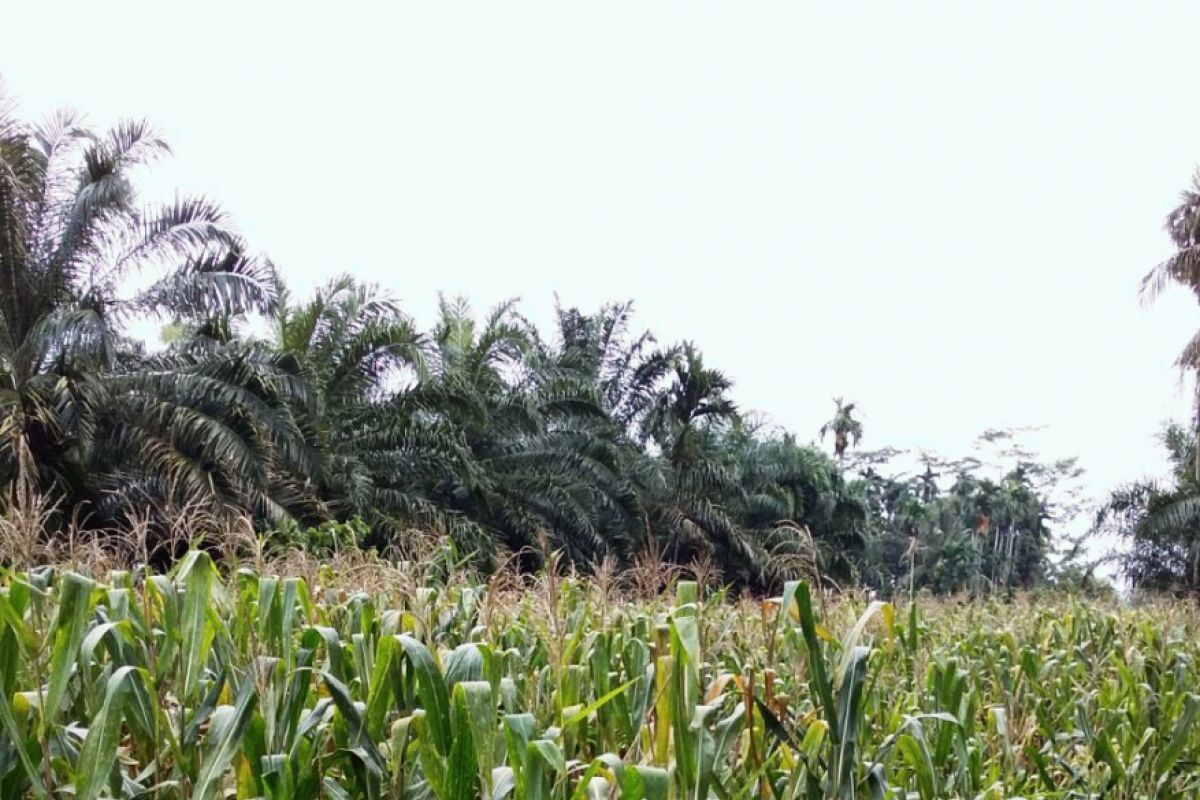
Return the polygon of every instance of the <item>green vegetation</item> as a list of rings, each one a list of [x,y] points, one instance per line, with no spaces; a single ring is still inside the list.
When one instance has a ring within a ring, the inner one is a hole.
[[[1135,586],[1159,591],[1195,593],[1200,587],[1200,489],[1195,468],[1196,436],[1184,428],[1173,423],[1164,430],[1161,440],[1174,467],[1171,482],[1147,480],[1131,483],[1114,491],[1097,515],[1097,529],[1102,532],[1115,534],[1127,540],[1128,550],[1121,555],[1121,567],[1126,578]]]
[[[34,126],[0,112],[0,450],[4,551],[9,562],[51,561],[79,537],[107,543],[136,538],[149,561],[166,566],[185,540],[223,549],[233,530],[286,531],[277,541],[305,544],[297,532],[345,522],[359,526],[358,545],[412,549],[431,530],[486,567],[517,553],[529,569],[557,550],[583,569],[610,558],[625,568],[651,556],[677,565],[716,565],[727,584],[777,592],[785,581],[816,574],[838,585],[868,583],[887,593],[914,583],[946,590],[1024,587],[1052,578],[1047,520],[1055,514],[1037,463],[1017,460],[988,479],[968,460],[916,479],[852,471],[864,428],[853,403],[837,402],[836,416],[820,431],[832,433],[834,457],[741,411],[732,398],[732,381],[688,342],[664,346],[634,327],[631,304],[611,304],[591,313],[560,307],[554,331],[538,331],[509,303],[478,319],[464,301],[445,301],[433,329],[420,331],[385,290],[336,277],[306,301],[292,299],[273,264],[253,255],[212,201],[184,199],[146,211],[136,199],[136,173],[167,149],[144,123],[127,123],[97,135],[67,112]],[[160,350],[128,336],[128,322],[147,316],[167,326]]]
[[[1167,598],[1121,607],[1074,550],[1057,559],[1051,528],[1079,513],[1074,460],[1045,463],[1020,448],[1010,431],[987,430],[977,452],[954,460],[921,451],[904,472],[893,449],[863,450],[870,419],[841,397],[813,441],[774,427],[734,402],[734,382],[689,341],[663,345],[635,324],[631,303],[558,310],[549,331],[532,325],[511,301],[478,316],[464,300],[443,299],[433,327],[419,328],[385,289],[341,275],[306,298],[293,298],[275,264],[252,253],[217,205],[203,198],[143,209],[135,178],[167,148],[143,122],[96,133],[65,111],[36,126],[19,121],[0,97],[0,686],[0,797],[153,800],[356,798],[403,800],[532,799],[871,800],[957,798],[1191,798],[1200,794],[1200,620],[1193,603]],[[1124,538],[1119,564],[1132,587],[1181,594],[1200,593],[1200,454],[1194,427],[1168,426],[1163,437],[1174,467],[1170,482],[1142,481],[1117,489],[1099,511],[1093,532]],[[1147,297],[1174,281],[1200,294],[1200,182],[1167,221],[1179,252],[1145,278]],[[161,343],[132,338],[133,321],[162,325]],[[1200,336],[1179,357],[1181,369],[1200,372]]]
[[[1191,373],[1195,394],[1195,417],[1189,427],[1171,423],[1164,426],[1161,438],[1172,467],[1168,480],[1148,479],[1132,482],[1113,491],[1097,514],[1095,532],[1121,537],[1127,547],[1117,557],[1124,576],[1134,587],[1194,595],[1200,592],[1200,452],[1195,431],[1200,430],[1200,332],[1184,346],[1175,363],[1184,375]],[[1168,214],[1164,226],[1177,251],[1143,277],[1142,298],[1153,302],[1166,287],[1174,283],[1187,289],[1200,299],[1200,171],[1182,196],[1180,204]]]
[[[670,595],[629,601],[632,585],[614,583],[611,573],[581,580],[549,570],[527,583],[513,575],[475,583],[444,559],[397,566],[361,560],[317,568],[313,578],[275,577],[244,567],[222,577],[206,553],[192,551],[167,575],[116,570],[100,581],[68,570],[0,573],[0,689],[11,702],[0,703],[0,797],[244,798],[563,798],[610,797],[823,798],[1194,797],[1199,788],[1199,617],[1181,605],[1121,611],[1050,595],[1016,603],[892,605],[844,596],[821,617],[807,583],[787,583],[778,599],[737,603],[685,580]]]

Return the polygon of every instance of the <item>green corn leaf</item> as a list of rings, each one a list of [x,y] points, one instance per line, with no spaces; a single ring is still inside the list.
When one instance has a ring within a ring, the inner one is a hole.
[[[785,745],[798,752],[801,750],[801,745],[783,725],[774,713],[756,696],[754,702],[756,707],[763,719],[766,730],[770,733],[774,741],[772,749],[780,745]]]
[[[86,635],[88,619],[91,612],[91,597],[94,584],[91,580],[75,573],[68,572],[63,574],[59,589],[59,605],[50,660],[51,673],[45,697],[45,709],[48,719],[56,719],[61,708],[71,674],[75,668],[80,647]]]
[[[833,741],[840,742],[842,738],[840,734],[838,715],[834,701],[833,691],[828,676],[823,649],[817,634],[816,623],[807,582],[801,582],[797,588],[795,595],[799,613],[802,631],[808,655],[810,681],[814,686]]]
[[[637,765],[631,770],[627,770],[626,774],[632,773],[637,776],[641,791],[640,796],[646,800],[667,800],[670,788],[670,782],[669,773],[665,769],[644,765]]]
[[[1158,785],[1163,785],[1170,775],[1184,750],[1193,731],[1200,708],[1200,695],[1188,694],[1185,699],[1184,709],[1182,714],[1175,723],[1171,738],[1166,746],[1155,761],[1154,768],[1158,778]]]
[[[525,767],[528,751],[528,746],[534,735],[537,723],[531,714],[506,714],[502,722],[509,764],[513,771],[515,797],[526,797]]]
[[[490,683],[483,681],[465,681],[455,685],[454,694],[463,696],[461,702],[456,700],[455,745],[465,724],[470,734],[470,740],[474,746],[474,757],[484,791],[490,793],[495,757],[496,712]]]
[[[261,763],[261,778],[265,792],[266,800],[293,800],[296,796],[295,784],[290,758],[285,754],[271,754],[262,756]],[[239,789],[239,797],[252,795],[243,795]]]
[[[839,797],[850,797],[854,794],[853,773],[856,763],[859,730],[863,719],[862,694],[867,672],[867,664],[870,654],[869,648],[859,646],[854,648],[838,695],[837,722],[837,735],[833,737],[832,767],[835,784],[839,789]]]
[[[490,722],[480,726],[481,721],[472,720],[472,713],[478,710],[471,707],[467,699],[467,686],[462,683],[455,685],[452,695],[452,743],[446,770],[446,787],[443,800],[471,800],[480,796],[478,787],[480,767],[474,734],[475,728],[490,726]],[[490,684],[473,682],[467,685],[484,687],[490,695]],[[490,713],[490,698],[486,705]],[[487,773],[490,784],[490,766]]]
[[[544,800],[552,795],[549,783],[553,778],[563,774],[567,768],[564,754],[554,742],[543,739],[536,739],[528,743],[525,761],[525,796],[529,800]]]
[[[131,683],[139,677],[139,669],[126,665],[116,670],[107,682],[103,704],[95,718],[91,720],[78,762],[76,784],[76,800],[96,800],[108,784],[117,759],[124,705]]]
[[[497,767],[494,771],[492,776],[493,788],[490,796],[492,800],[503,800],[514,793],[516,789],[516,781],[514,772],[511,767]]]
[[[242,740],[248,730],[256,702],[256,696],[252,683],[246,683],[239,695],[235,706],[220,706],[211,715],[209,729],[202,748],[200,768],[192,796],[193,800],[213,800],[218,794],[225,774],[240,750]]]
[[[21,611],[28,600],[28,589],[18,584],[8,588],[0,588],[0,728],[11,745],[35,796],[44,799],[48,792],[37,764],[41,757],[40,753],[31,752],[26,734],[14,716],[10,700],[20,681],[21,657],[23,648],[20,642],[25,642],[29,648],[36,649],[38,645],[38,637],[27,629],[21,617]],[[25,597],[14,596],[14,592]]]
[[[441,753],[432,738],[428,724],[428,713],[423,709],[416,709],[411,718],[411,727],[417,742],[419,759],[424,777],[435,798],[443,798],[447,796],[447,768],[448,756]]]
[[[361,754],[368,769],[376,776],[381,776],[386,773],[386,760],[368,733],[366,720],[363,713],[355,702],[348,687],[328,672],[321,672],[320,675],[325,683],[334,704],[345,723],[351,751]]]
[[[234,762],[238,797],[259,797],[265,794],[265,782],[263,774],[264,765],[268,759],[266,723],[261,713],[253,713],[243,741],[243,745]]]
[[[594,762],[580,779],[577,785],[576,791],[572,796],[572,800],[608,800],[615,785],[608,779],[606,769],[600,764]]]
[[[306,647],[312,648],[316,646],[316,642],[324,642],[328,664],[327,671],[340,681],[345,682],[347,678],[342,647],[342,641],[336,629],[325,626],[312,626],[302,637],[302,644]]]
[[[183,590],[179,633],[183,671],[181,694],[185,700],[193,699],[215,632],[209,624],[209,613],[215,569],[208,554],[201,551],[190,551],[181,564],[176,578]]]
[[[918,794],[922,800],[935,800],[935,779],[932,756],[923,728],[919,722],[915,722],[908,728],[908,735],[900,740],[899,745],[913,769],[917,778]]]
[[[639,677],[630,680],[618,687],[608,692],[563,721],[563,728],[571,727],[581,722],[619,696],[643,679]]]
[[[1093,754],[1096,759],[1105,763],[1110,767],[1113,779],[1119,782],[1125,780],[1125,769],[1105,732],[1099,731],[1093,739]]]
[[[307,589],[303,581],[298,578],[291,577],[284,580],[281,601],[281,623],[278,629],[280,645],[280,655],[287,671],[291,671],[295,666],[295,651],[293,643],[293,632],[298,629],[300,621],[299,616],[301,599],[307,599]]]
[[[0,687],[5,687],[0,698],[0,724],[8,740],[16,751],[17,755],[25,774],[25,778],[30,782],[33,793],[39,798],[47,798],[49,793],[38,764],[41,759],[41,752],[32,752],[28,742],[28,736],[15,719],[10,702],[11,695],[5,685],[10,678],[0,675]]]
[[[28,628],[16,604],[17,598],[13,595],[21,589],[20,585],[15,585],[5,590],[0,588],[0,627],[7,626],[12,632],[17,642],[25,649],[36,649],[40,643],[38,636]]]
[[[368,734],[372,740],[377,741],[383,737],[385,719],[392,696],[392,684],[389,678],[395,655],[400,646],[395,637],[385,636],[378,641],[367,700],[366,722]]]
[[[842,683],[854,652],[867,625],[876,614],[890,608],[890,604],[879,601],[872,601],[841,641],[842,655],[836,670],[834,680],[834,688],[840,687]]]
[[[444,757],[449,755],[451,743],[450,738],[450,703],[448,690],[442,675],[430,651],[420,642],[408,635],[401,635],[397,638],[403,648],[409,663],[416,675],[418,693],[422,706],[427,715],[426,724],[433,742],[439,753]]]
[[[672,620],[672,635],[676,656],[676,666],[684,666],[682,673],[688,677],[687,687],[689,696],[684,702],[693,703],[698,699],[696,695],[699,687],[701,658],[700,641],[697,619],[694,614],[694,609],[687,609],[687,613],[677,613]]]
[[[473,643],[466,643],[456,648],[449,653],[445,660],[444,681],[448,688],[452,688],[456,684],[462,681],[478,681],[484,679],[484,662],[483,655],[479,647]]]

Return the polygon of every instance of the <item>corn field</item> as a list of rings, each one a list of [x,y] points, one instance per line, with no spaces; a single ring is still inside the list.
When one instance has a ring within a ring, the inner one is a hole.
[[[630,600],[590,579],[549,575],[515,593],[479,581],[447,580],[392,594],[346,590],[311,578],[273,577],[244,567],[225,575],[204,552],[189,553],[169,575],[122,570],[98,577],[52,568],[0,572],[0,797],[342,799],[347,798],[626,798],[780,798],[1193,798],[1200,790],[1197,614],[1182,602],[1130,610],[1058,597],[1033,600],[888,604],[847,595],[824,606],[805,583],[788,583],[780,598],[739,601],[682,580],[664,597]]]

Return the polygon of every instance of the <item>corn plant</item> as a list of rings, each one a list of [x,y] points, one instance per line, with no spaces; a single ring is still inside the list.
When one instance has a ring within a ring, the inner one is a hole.
[[[217,798],[542,799],[845,800],[849,798],[1190,798],[1200,793],[1199,617],[1190,605],[1165,603],[1144,609],[1120,609],[1059,597],[893,606],[845,595],[819,615],[809,585],[790,582],[776,599],[735,601],[685,580],[668,596],[638,600],[601,597],[587,579],[555,577],[538,590],[492,598],[490,584],[436,580],[385,602],[322,573],[320,585],[239,569],[226,574],[203,552],[191,552],[168,575],[137,570],[90,577],[63,569],[0,572],[0,798]],[[500,621],[483,609],[504,599]]]

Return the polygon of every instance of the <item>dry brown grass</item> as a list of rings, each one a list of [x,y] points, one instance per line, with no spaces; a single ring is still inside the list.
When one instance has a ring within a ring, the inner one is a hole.
[[[663,558],[657,541],[654,537],[648,535],[644,546],[635,556],[632,563],[619,578],[621,589],[637,598],[649,599],[670,593],[683,574],[683,568],[667,561]]]
[[[9,504],[0,518],[0,561],[23,568],[62,561],[58,541],[47,533],[49,525],[57,510],[56,506],[44,497],[19,492],[16,501]]]

